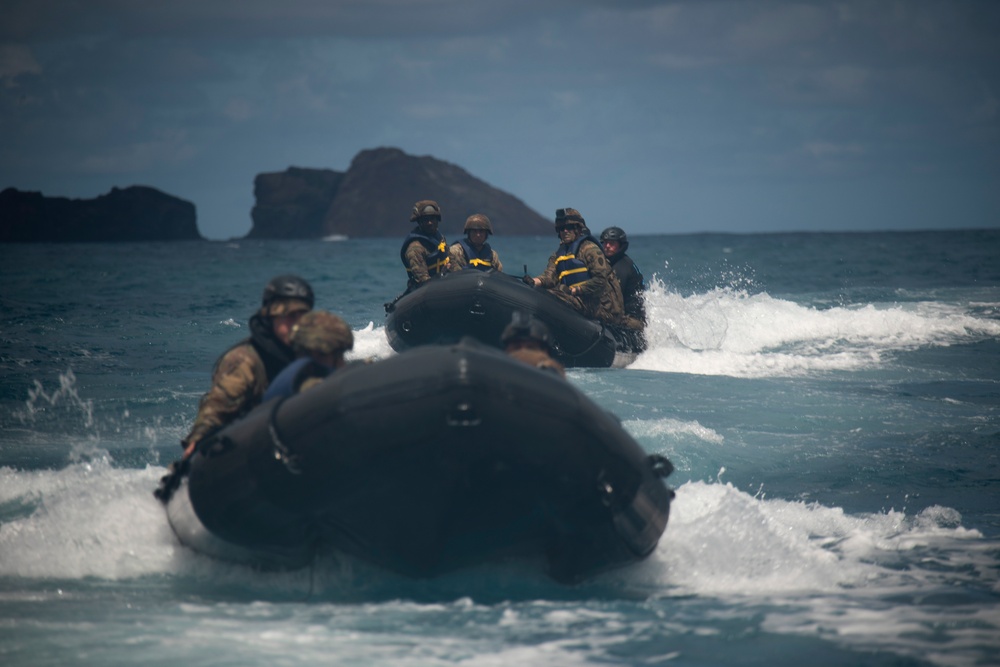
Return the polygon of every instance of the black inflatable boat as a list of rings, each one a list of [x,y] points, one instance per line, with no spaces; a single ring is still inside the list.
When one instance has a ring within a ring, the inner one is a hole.
[[[430,577],[464,567],[520,556],[543,565],[555,580],[570,582],[642,559],[654,549],[665,528],[673,493],[662,480],[673,468],[665,458],[647,455],[612,416],[559,376],[530,367],[472,339],[449,346],[424,346],[373,364],[349,365],[312,389],[284,400],[272,400],[199,444],[197,452],[165,478],[155,494],[165,502],[170,524],[182,543],[209,556],[262,566],[296,567],[306,565],[317,553],[337,550],[409,577]]]
[[[548,326],[555,341],[554,356],[567,367],[623,367],[632,362],[646,345],[641,333],[589,319],[543,290],[528,286],[517,277],[493,271],[464,270],[433,279],[386,306],[385,330],[390,346],[397,352],[421,345],[456,342],[462,335],[470,335],[488,344],[499,346],[501,333],[517,310],[532,314]]]

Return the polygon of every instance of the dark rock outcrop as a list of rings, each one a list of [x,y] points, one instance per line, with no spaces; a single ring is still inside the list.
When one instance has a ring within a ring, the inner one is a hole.
[[[345,235],[349,237],[403,237],[412,226],[409,215],[414,202],[423,199],[435,199],[443,209],[441,229],[451,241],[460,237],[465,218],[474,213],[483,213],[490,217],[497,235],[530,235],[551,233],[551,223],[514,196],[477,179],[458,166],[427,156],[411,156],[394,147],[361,151],[353,160],[347,172],[294,168],[278,173],[260,174],[255,181],[256,204],[252,212],[254,225],[248,238],[319,238],[332,235]],[[329,196],[321,214],[317,214],[320,202],[325,196]]]
[[[28,192],[10,188],[0,192],[0,242],[101,242],[202,240],[197,228],[195,205],[150,187],[132,186],[123,189],[113,188],[110,193],[91,199],[72,199],[61,197],[45,197],[41,192]]]
[[[254,183],[255,204],[251,213],[253,225],[246,238],[275,239],[305,239],[320,238],[324,236],[324,219],[344,176],[344,172],[322,169],[307,169],[292,167],[284,172],[257,174]]]

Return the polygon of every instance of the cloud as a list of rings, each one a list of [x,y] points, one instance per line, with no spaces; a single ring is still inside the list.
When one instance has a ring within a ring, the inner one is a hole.
[[[856,156],[866,154],[866,149],[858,143],[841,144],[829,142],[817,142],[805,143],[802,148],[805,153],[818,158],[850,156]]]
[[[113,34],[120,37],[192,37],[212,39],[256,39],[318,37],[421,39],[436,39],[449,35],[488,31],[513,26],[537,16],[579,11],[580,5],[599,4],[566,0],[534,2],[530,0],[509,0],[497,3],[478,3],[465,0],[289,0],[279,3],[268,0],[246,0],[236,3],[226,0],[175,0],[165,3],[124,0],[8,0],[4,9],[5,21],[0,26],[0,38],[61,37],[72,34]]]
[[[235,121],[245,121],[250,119],[258,114],[252,102],[244,98],[232,98],[223,106],[223,113],[226,118]]]
[[[31,49],[25,46],[17,44],[0,44],[0,78],[5,86],[12,87],[17,85],[16,78],[24,74],[41,74],[42,68],[36,59]]]
[[[728,30],[727,42],[744,57],[779,53],[787,56],[790,50],[804,49],[808,50],[820,45],[827,34],[836,28],[840,21],[835,5],[820,5],[781,3],[773,3],[753,4],[750,15],[745,15]]]
[[[343,169],[360,149],[388,144],[460,165],[544,212],[572,200],[605,220],[617,216],[655,225],[663,192],[697,229],[726,217],[727,197],[704,194],[744,190],[765,201],[794,182],[821,190],[829,173],[870,180],[871,190],[917,163],[973,184],[1000,177],[1000,4],[974,0],[889,2],[797,0],[509,0],[494,3],[463,0],[226,0],[177,0],[168,4],[130,0],[6,0],[0,35],[0,187],[15,185],[70,195],[141,181],[177,191],[221,220],[228,201],[252,198],[252,176],[292,164]],[[980,202],[984,217],[998,208],[994,200]],[[248,220],[242,208],[231,219]]]
[[[709,68],[719,64],[721,61],[718,57],[670,53],[655,53],[649,56],[648,61],[653,64],[659,67],[670,70],[696,70]]]
[[[139,174],[150,171],[155,165],[185,163],[197,154],[197,149],[189,142],[187,133],[181,130],[176,130],[163,133],[149,141],[131,143],[96,154],[85,156],[81,163],[80,170],[85,173],[96,174],[123,174],[128,173]]]

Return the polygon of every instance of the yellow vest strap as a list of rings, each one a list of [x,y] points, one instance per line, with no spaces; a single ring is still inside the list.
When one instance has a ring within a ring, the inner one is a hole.
[[[565,277],[569,275],[588,271],[587,267],[581,267],[561,272],[557,277],[557,282],[562,280]]]

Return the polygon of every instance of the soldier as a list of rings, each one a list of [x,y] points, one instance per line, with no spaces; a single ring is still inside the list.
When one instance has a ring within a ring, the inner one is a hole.
[[[415,203],[409,220],[417,225],[405,238],[400,252],[400,256],[408,275],[407,292],[411,291],[431,278],[444,275],[448,268],[448,252],[446,238],[437,230],[441,219],[441,210],[437,203],[431,200],[422,200]]]
[[[506,326],[501,336],[501,343],[506,353],[513,358],[545,371],[554,373],[565,379],[565,372],[564,367],[550,356],[552,349],[552,338],[547,326],[533,317],[521,311],[515,311],[511,323]]]
[[[490,219],[485,214],[473,214],[467,218],[463,230],[467,237],[451,245],[449,251],[449,270],[454,271],[470,268],[486,271],[493,269],[502,272],[502,265],[496,251],[492,249],[486,238],[493,233]]]
[[[347,364],[344,354],[353,348],[353,332],[343,319],[326,311],[312,311],[303,315],[291,332],[290,345],[297,358],[282,370],[268,387],[263,397],[264,402],[278,396],[287,397],[316,385],[333,372]]]
[[[260,402],[271,380],[295,358],[289,343],[293,327],[304,314],[312,309],[314,302],[314,293],[306,281],[296,275],[281,275],[272,279],[264,288],[260,310],[249,319],[250,336],[232,347],[221,356],[214,366],[211,388],[201,398],[197,417],[188,435],[181,441],[185,458],[193,453],[198,442],[211,432],[246,414]]]
[[[624,303],[625,323],[629,328],[640,331],[644,329],[646,322],[646,316],[643,295],[645,288],[643,275],[631,257],[626,254],[629,244],[625,231],[618,227],[613,226],[607,228],[601,233],[600,238],[602,249],[618,278],[621,288]]]
[[[584,219],[576,209],[562,208],[556,210],[555,228],[561,242],[556,252],[550,256],[547,267],[540,277],[525,276],[524,281],[529,284],[546,288],[550,293],[588,317],[612,324],[621,324],[624,314],[621,289],[616,275],[611,268],[598,243],[587,231]]]

